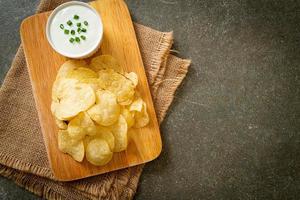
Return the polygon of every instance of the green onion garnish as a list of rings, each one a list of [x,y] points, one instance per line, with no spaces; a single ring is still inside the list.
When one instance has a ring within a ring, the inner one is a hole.
[[[74,19],[78,20],[79,18],[79,16],[78,15],[74,15]]]
[[[86,32],[87,31],[84,27],[83,29],[82,27],[81,32]]]
[[[81,23],[77,23],[77,27],[81,27]]]
[[[62,24],[60,24],[60,28],[63,29],[64,29],[64,25]]]
[[[84,21],[84,25],[87,26],[88,26],[88,22],[86,21]]]
[[[73,30],[71,30],[71,34],[74,35],[75,35],[75,31]]]
[[[82,40],[86,40],[86,37],[83,35],[80,36]]]
[[[74,38],[70,38],[69,41],[71,43],[75,42],[74,41]]]
[[[76,36],[75,41],[79,43],[80,42],[80,38],[78,36],[77,38]]]
[[[65,34],[69,34],[69,30],[65,29],[64,32]]]
[[[68,20],[67,23],[70,27],[72,24],[73,24],[71,20]]]

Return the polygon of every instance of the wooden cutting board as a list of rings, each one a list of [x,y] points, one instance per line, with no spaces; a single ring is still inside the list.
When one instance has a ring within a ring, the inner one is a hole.
[[[100,167],[93,166],[85,160],[81,163],[75,161],[69,156],[59,151],[57,141],[57,134],[58,130],[50,110],[52,85],[55,79],[57,71],[59,68],[67,59],[54,51],[47,41],[45,31],[47,19],[51,12],[42,13],[29,17],[23,21],[20,30],[22,42],[25,54],[40,123],[44,140],[53,174],[58,180],[67,181],[83,178],[116,170],[144,163],[153,160],[160,154],[162,146],[159,128],[153,104],[136,37],[131,18],[127,7],[123,0],[100,0],[89,3],[101,14],[104,27],[104,38],[98,54],[109,54],[116,58],[124,69],[129,72],[132,71],[138,74],[139,80],[137,88],[148,107],[148,111],[150,118],[150,124],[143,129],[137,129],[137,133],[131,136],[127,150],[119,153],[115,153],[111,162],[104,166]]]

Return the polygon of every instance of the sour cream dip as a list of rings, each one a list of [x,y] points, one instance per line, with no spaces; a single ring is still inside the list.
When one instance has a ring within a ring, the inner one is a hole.
[[[57,7],[51,14],[48,19],[46,27],[46,36],[50,44],[55,51],[64,56],[77,59],[89,57],[90,56],[97,51],[100,46],[102,40],[103,34],[103,25],[100,17],[96,10],[87,4],[82,2],[72,1],[63,4]]]

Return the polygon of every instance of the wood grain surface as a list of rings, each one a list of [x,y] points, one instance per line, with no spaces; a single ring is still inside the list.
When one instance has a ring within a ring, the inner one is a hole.
[[[98,0],[90,3],[99,13],[102,18],[104,29],[104,37],[100,50],[95,54],[109,54],[115,57],[126,71],[132,71],[138,74],[139,82],[137,88],[147,105],[150,118],[150,124],[144,128],[138,129],[136,134],[130,136],[128,148],[125,152],[114,153],[113,159],[107,165],[100,167],[93,166],[85,160],[81,163],[74,161],[70,156],[59,151],[57,143],[57,134],[58,130],[50,110],[52,85],[55,79],[57,71],[59,68],[67,59],[54,51],[47,41],[45,31],[47,19],[51,12],[42,13],[30,17],[24,20],[21,26],[21,37],[26,59],[36,105],[45,145],[47,150],[49,161],[54,175],[58,180],[65,181],[74,180],[91,176],[144,163],[155,159],[161,152],[162,146],[159,128],[148,84],[135,33],[130,15],[126,5],[122,0]]]

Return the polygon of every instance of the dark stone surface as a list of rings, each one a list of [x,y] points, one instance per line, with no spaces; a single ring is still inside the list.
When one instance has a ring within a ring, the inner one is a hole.
[[[268,1],[248,0],[224,0],[220,1],[204,0],[171,0],[149,1],[127,0],[129,7],[134,20],[163,31],[174,30],[175,42],[174,49],[179,50],[179,56],[193,59],[193,64],[183,85],[176,94],[172,107],[161,127],[164,147],[160,158],[146,165],[135,199],[300,199],[300,97],[299,93],[300,85],[300,1],[284,0]],[[0,21],[2,25],[0,32],[0,59],[1,78],[4,77],[19,43],[18,27],[22,19],[33,13],[37,0],[0,0]],[[39,199],[5,179],[0,177],[0,199]]]

